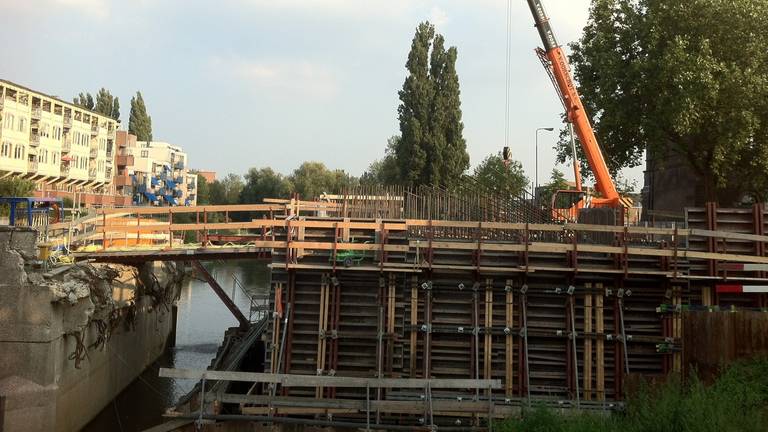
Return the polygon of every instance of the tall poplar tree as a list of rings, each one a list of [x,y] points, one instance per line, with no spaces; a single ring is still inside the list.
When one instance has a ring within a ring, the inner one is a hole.
[[[457,49],[453,46],[446,50],[443,36],[436,33],[433,25],[425,21],[417,27],[406,65],[409,73],[399,94],[401,104],[398,109],[401,137],[395,148],[394,154],[401,183],[407,185],[431,184],[451,187],[469,167],[469,156],[466,151],[466,142],[463,137],[463,129],[458,76],[456,70]]]
[[[152,141],[152,128],[151,117],[148,115],[144,101],[141,93],[137,91],[136,96],[131,99],[131,107],[129,121],[129,132],[137,136],[137,141]]]

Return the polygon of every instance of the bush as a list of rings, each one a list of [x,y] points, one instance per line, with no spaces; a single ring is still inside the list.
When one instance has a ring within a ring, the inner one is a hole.
[[[508,432],[578,432],[582,431],[661,432],[718,432],[722,431],[761,432],[768,430],[768,359],[739,362],[727,369],[713,385],[707,386],[693,375],[687,382],[682,382],[679,377],[672,376],[666,383],[658,387],[645,386],[626,402],[626,411],[609,415],[586,413],[563,416],[541,408],[525,412],[522,419],[512,419],[501,423],[497,430]]]

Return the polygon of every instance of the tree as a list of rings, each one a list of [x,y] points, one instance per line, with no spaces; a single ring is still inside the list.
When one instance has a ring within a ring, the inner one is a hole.
[[[435,27],[427,22],[419,24],[416,31],[406,65],[409,73],[399,94],[401,103],[398,109],[401,137],[396,146],[394,154],[399,173],[400,183],[408,185],[428,184],[449,185],[456,182],[469,166],[469,157],[466,151],[466,143],[463,137],[463,125],[461,117],[459,82],[455,67],[457,52],[455,46],[445,50],[443,36],[435,33]]]
[[[228,174],[223,180],[216,180],[209,185],[209,196],[210,204],[217,205],[239,204],[240,194],[243,189],[244,185],[242,178],[238,175],[234,174]]]
[[[115,97],[105,88],[101,88],[98,92],[96,98],[96,102],[94,110],[99,113],[112,118],[118,121],[120,116],[119,111],[119,100]]]
[[[74,104],[90,110],[93,110],[95,106],[93,98],[91,94],[87,92],[83,94],[81,91],[77,97],[73,98]]]
[[[593,0],[588,23],[579,42],[572,45],[571,59],[587,110],[591,115],[610,168],[614,173],[623,167],[639,165],[644,149],[657,160],[680,158],[687,162],[704,187],[706,199],[732,203],[746,194],[764,200],[768,186],[768,74],[768,2],[753,0],[692,0],[684,2],[657,0]],[[570,152],[567,141],[561,141],[558,147],[561,163]]]
[[[342,170],[329,170],[323,163],[317,162],[305,162],[288,177],[295,191],[304,199],[310,200],[318,197],[324,193],[336,193],[343,192],[344,189],[356,184],[357,180],[347,174]]]
[[[519,161],[511,161],[508,167],[506,167],[501,153],[489,155],[474,170],[473,177],[476,181],[487,189],[499,195],[510,196],[516,197],[521,195],[528,185],[529,181],[524,172],[522,165]]]
[[[0,179],[0,196],[9,197],[27,197],[31,195],[35,189],[35,184],[33,181],[16,177],[10,177],[6,178]]]
[[[210,193],[209,189],[210,187],[205,177],[199,174],[196,175],[197,186],[196,190],[197,196],[197,205],[205,205],[210,204]]]
[[[77,105],[114,119],[119,121],[120,115],[119,101],[117,97],[113,97],[110,91],[102,87],[97,93],[95,103],[93,96],[88,92],[84,93],[80,92],[78,96],[74,98],[74,103]]]
[[[276,172],[270,167],[258,169],[252,167],[245,176],[245,184],[240,193],[239,202],[243,204],[260,203],[265,198],[288,198],[292,190],[292,186],[289,180],[281,174]]]
[[[146,108],[141,92],[137,91],[136,96],[131,99],[131,107],[129,121],[129,132],[137,136],[137,141],[152,141],[152,123],[151,118],[148,114]]]
[[[119,98],[115,97],[113,101],[112,108],[112,112],[110,116],[115,120],[120,120],[120,107]]]
[[[396,157],[396,149],[401,137],[396,135],[389,138],[384,158],[373,161],[362,175],[360,179],[360,183],[366,185],[391,185],[400,183],[399,174]]]
[[[555,168],[552,171],[550,181],[546,184],[538,188],[538,199],[540,203],[548,206],[551,202],[553,196],[557,191],[570,189],[570,186],[564,177],[564,173]]]

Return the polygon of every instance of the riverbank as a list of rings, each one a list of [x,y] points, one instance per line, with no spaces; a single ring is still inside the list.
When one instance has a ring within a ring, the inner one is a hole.
[[[523,418],[499,423],[493,430],[504,432],[579,432],[583,431],[598,432],[633,432],[664,431],[687,432],[721,431],[760,432],[768,430],[768,359],[740,362],[729,368],[714,384],[707,386],[694,377],[684,384],[679,377],[671,377],[667,382],[654,387],[642,388],[626,402],[626,411],[612,414],[597,414],[563,415],[543,409],[534,409],[524,414]]]

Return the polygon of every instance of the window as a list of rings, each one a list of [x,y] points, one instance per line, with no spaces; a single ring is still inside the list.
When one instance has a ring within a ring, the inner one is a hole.
[[[26,118],[22,117],[21,116],[18,120],[18,131],[21,132],[25,132],[26,130]]]
[[[5,128],[11,130],[14,128],[14,115],[10,113],[6,115],[5,120]]]
[[[57,163],[58,159],[58,152],[52,152],[52,163],[55,165]]]
[[[5,157],[10,157],[11,155],[11,151],[12,145],[10,142],[6,141],[2,143],[2,147],[0,149],[0,156]]]
[[[23,145],[19,144],[18,143],[15,147],[14,152],[14,159],[23,159],[25,151]]]
[[[143,150],[142,152],[141,150],[141,157],[144,158],[148,158],[148,152],[147,150]]]

